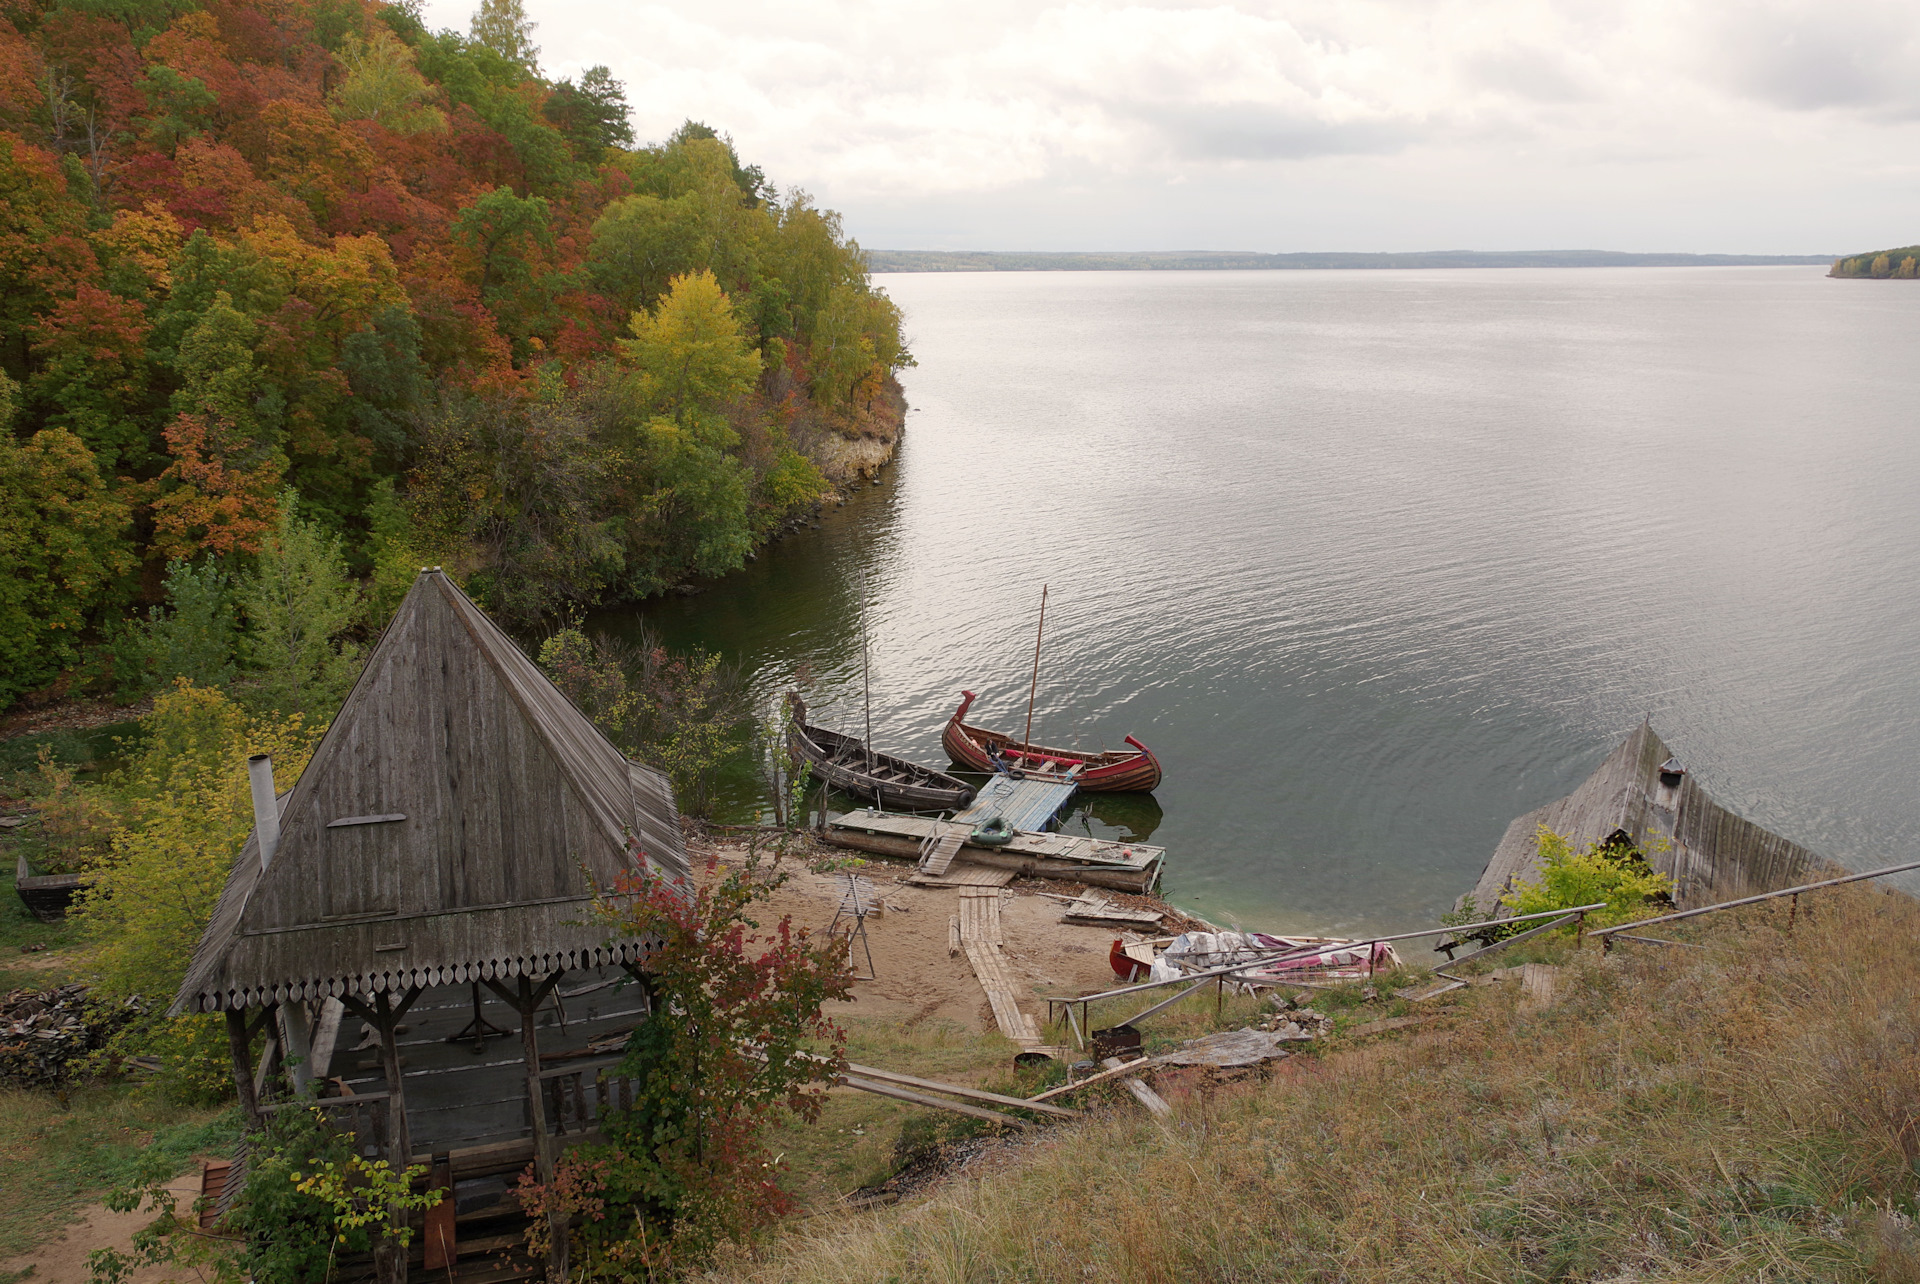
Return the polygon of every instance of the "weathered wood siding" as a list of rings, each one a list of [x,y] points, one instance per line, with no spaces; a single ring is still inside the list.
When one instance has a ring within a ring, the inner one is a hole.
[[[1513,883],[1538,876],[1538,831],[1543,826],[1582,847],[1624,830],[1656,869],[1674,878],[1676,902],[1684,908],[1752,894],[1843,871],[1838,865],[1715,804],[1689,772],[1675,788],[1661,784],[1658,767],[1673,755],[1648,724],[1642,724],[1571,794],[1512,820],[1470,895],[1479,909],[1491,913]]]
[[[589,921],[590,893],[632,867],[631,835],[653,869],[683,879],[688,869],[671,787],[662,774],[627,760],[445,576],[430,572],[416,582],[295,788],[282,800],[282,838],[269,870],[261,874],[254,838],[234,868],[179,1000],[188,1009],[226,1006],[246,996],[360,992],[400,984],[400,979],[520,974],[537,959],[569,967],[620,960],[631,950],[603,950],[605,931]],[[342,825],[333,822],[370,817],[400,817]]]

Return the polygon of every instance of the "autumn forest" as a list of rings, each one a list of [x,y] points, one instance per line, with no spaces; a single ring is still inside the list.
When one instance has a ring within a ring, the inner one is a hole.
[[[524,625],[728,570],[831,489],[820,465],[835,440],[892,435],[903,411],[894,373],[909,363],[895,306],[869,284],[860,248],[801,191],[780,191],[713,129],[692,122],[651,146],[634,139],[623,86],[601,67],[561,80],[544,75],[521,0],[486,0],[467,33],[426,30],[415,7],[367,0],[0,0],[0,422],[0,705],[64,686],[195,674],[193,656],[154,657],[170,636],[203,641],[268,597],[276,574],[333,605],[304,669],[324,668],[331,636],[378,621],[422,563],[446,564],[493,613]],[[278,607],[299,631],[303,606],[283,592]]]

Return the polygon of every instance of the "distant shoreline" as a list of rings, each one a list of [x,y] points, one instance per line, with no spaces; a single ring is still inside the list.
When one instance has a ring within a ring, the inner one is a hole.
[[[1833,265],[1835,255],[1749,255],[1617,252],[1592,250],[1482,252],[1470,251],[1436,251],[1401,253],[1264,253],[1220,251],[1167,251],[1095,253],[873,250],[865,251],[872,272],[1121,271],[1186,270],[1325,270],[1622,267]]]

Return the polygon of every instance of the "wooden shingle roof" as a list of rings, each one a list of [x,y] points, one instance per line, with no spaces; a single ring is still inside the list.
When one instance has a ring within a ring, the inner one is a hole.
[[[247,838],[174,1004],[174,1011],[212,1011],[303,998],[372,992],[637,961],[644,943],[611,939],[591,915],[593,890],[632,868],[629,836],[655,872],[684,881],[688,868],[671,785],[662,773],[628,760],[444,574],[430,570],[415,582],[299,780],[281,800],[281,838],[268,870],[260,870],[257,833]]]
[[[1580,849],[1622,830],[1645,855],[1653,869],[1673,877],[1675,901],[1683,908],[1751,895],[1846,871],[1837,864],[1716,804],[1690,771],[1671,784],[1661,779],[1660,768],[1672,754],[1647,722],[1641,725],[1571,794],[1512,820],[1471,894],[1479,910],[1494,914],[1500,898],[1514,882],[1538,877],[1538,831],[1543,825]]]

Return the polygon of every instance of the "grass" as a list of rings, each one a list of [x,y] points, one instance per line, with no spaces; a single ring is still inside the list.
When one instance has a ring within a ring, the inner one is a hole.
[[[95,778],[119,765],[141,726],[136,720],[83,729],[55,729],[0,740],[0,791],[21,798],[35,792],[39,753],[45,747],[55,762],[75,769],[81,778]]]
[[[0,1088],[0,1260],[24,1254],[77,1218],[82,1209],[113,1188],[134,1181],[137,1161],[147,1152],[159,1152],[180,1172],[197,1153],[224,1154],[231,1151],[240,1129],[236,1110],[186,1108],[138,1085],[106,1084],[74,1089],[63,1104],[53,1093]]]
[[[770,1131],[766,1143],[786,1165],[786,1185],[809,1210],[832,1208],[844,1194],[885,1180],[893,1172],[902,1129],[914,1118],[932,1113],[907,1103],[846,1088],[829,1094],[817,1124],[788,1122]],[[848,1032],[847,1059],[854,1062],[971,1087],[1009,1066],[1018,1047],[996,1035],[976,1035],[948,1023],[924,1022],[911,1025],[854,1017],[843,1022]]]
[[[1762,905],[1673,926],[1671,936],[1707,949],[1621,945],[1609,956],[1559,940],[1526,943],[1539,960],[1563,962],[1557,1004],[1522,1012],[1515,983],[1476,987],[1424,1004],[1449,1020],[1364,1041],[1336,1036],[1314,1055],[1292,1058],[1270,1080],[1207,1089],[1197,1073],[1159,1078],[1176,1117],[1161,1125],[1124,1101],[1086,1121],[1057,1128],[1018,1165],[976,1180],[951,1180],[921,1200],[884,1211],[815,1217],[714,1268],[711,1278],[778,1281],[1430,1281],[1920,1281],[1920,1236],[1913,1230],[1920,1146],[1920,903],[1875,889],[1846,887],[1805,899],[1791,933],[1786,905]],[[1323,995],[1318,1005],[1359,1017],[1394,1013],[1351,992]]]

